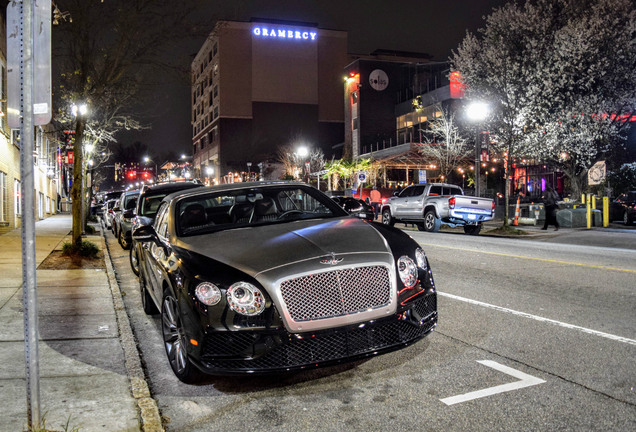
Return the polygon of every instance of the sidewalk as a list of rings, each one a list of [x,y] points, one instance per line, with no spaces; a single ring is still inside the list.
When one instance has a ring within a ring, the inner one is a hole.
[[[99,233],[84,238],[97,244],[105,253],[107,258],[103,269],[53,270],[37,270],[37,286],[39,326],[40,410],[46,421],[47,430],[63,430],[68,421],[69,430],[76,428],[80,431],[133,431],[146,430],[161,430],[160,422],[149,426],[160,417],[144,380],[133,338],[103,238]],[[0,406],[4,407],[0,421],[0,431],[23,431],[27,426],[25,365],[24,320],[22,302],[21,231],[17,229],[0,236],[0,365]],[[53,250],[62,249],[62,244],[70,239],[72,220],[70,214],[58,214],[36,223],[36,262],[38,266]]]

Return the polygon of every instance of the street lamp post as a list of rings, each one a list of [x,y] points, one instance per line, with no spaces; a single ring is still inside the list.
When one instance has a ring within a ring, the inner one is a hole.
[[[309,155],[309,149],[305,146],[300,146],[296,151],[296,156],[302,161],[300,162],[304,162],[305,160]],[[303,168],[307,170],[307,176],[309,176],[309,170],[306,166]]]
[[[481,168],[480,159],[481,154],[480,135],[481,134],[480,125],[487,117],[489,110],[487,103],[476,101],[467,106],[467,115],[470,120],[477,124],[476,128],[475,147],[475,196],[480,196],[480,172]]]
[[[153,162],[154,166],[154,173],[155,181],[157,181],[158,174],[156,162],[149,157],[147,156],[146,155],[143,159],[144,163]]]

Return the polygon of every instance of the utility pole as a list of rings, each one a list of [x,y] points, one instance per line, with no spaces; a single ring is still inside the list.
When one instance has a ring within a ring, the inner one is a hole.
[[[9,2],[7,8],[7,81],[8,123],[11,128],[20,129],[21,195],[21,204],[23,211],[21,224],[24,321],[25,331],[25,360],[28,430],[39,430],[41,422],[40,405],[38,330],[38,313],[35,250],[35,193],[33,152],[35,139],[34,126],[49,124],[52,112],[51,101],[51,1],[26,0]]]

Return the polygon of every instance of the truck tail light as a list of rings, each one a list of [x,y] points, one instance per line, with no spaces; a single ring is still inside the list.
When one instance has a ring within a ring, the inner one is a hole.
[[[494,213],[495,209],[495,204],[494,200],[493,200],[491,208],[491,212]]]
[[[451,197],[450,199],[449,197],[449,207],[450,209],[454,209],[455,208],[455,204],[456,200],[455,197]]]

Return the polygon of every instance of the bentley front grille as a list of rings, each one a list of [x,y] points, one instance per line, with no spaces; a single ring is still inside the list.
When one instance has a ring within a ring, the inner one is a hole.
[[[287,280],[281,284],[281,293],[289,315],[296,322],[300,322],[342,316],[386,306],[390,301],[391,286],[389,270],[382,266],[365,266],[317,273]]]

